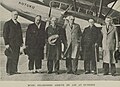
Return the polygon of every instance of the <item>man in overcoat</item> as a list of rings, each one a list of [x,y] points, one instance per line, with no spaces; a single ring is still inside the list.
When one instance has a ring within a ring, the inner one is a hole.
[[[114,76],[116,72],[115,60],[114,56],[114,52],[116,49],[117,51],[119,46],[118,43],[118,35],[116,27],[113,25],[112,18],[111,17],[107,17],[105,20],[106,25],[103,26],[101,31],[102,31],[103,38],[102,42],[103,56],[103,63],[104,75],[108,75],[109,73],[109,66],[111,66],[111,74]]]
[[[29,64],[29,70],[34,73],[36,73],[40,72],[40,70],[42,67],[42,60],[44,57],[44,53],[45,39],[45,34],[46,36],[45,29],[45,24],[46,26],[45,21],[44,23],[41,19],[41,17],[42,16],[38,15],[35,17],[35,22],[29,25],[26,33],[26,38],[25,43],[27,51],[28,49]],[[35,66],[35,71],[34,68],[34,64]]]
[[[63,44],[61,43],[65,44],[65,33],[64,29],[60,26],[59,25],[58,23],[57,25],[57,20],[54,16],[53,18],[51,18],[50,22],[51,22],[49,26],[48,26],[46,30],[47,36],[47,64],[48,72],[46,73],[51,74],[53,72],[53,68],[54,66],[54,70],[56,74],[59,74],[59,65],[60,67],[59,60],[61,59],[62,47],[61,45]]]
[[[18,65],[19,58],[20,52],[20,47],[22,47],[23,43],[22,31],[20,23],[17,21],[18,17],[18,13],[17,11],[13,11],[11,17],[12,15],[12,18],[4,24],[3,34],[4,42],[5,40],[5,45],[6,49],[11,49],[11,51],[12,51],[10,55],[7,56],[6,73],[7,71],[8,75],[19,74],[18,71],[17,67]]]
[[[93,19],[89,19],[88,23],[89,21],[89,26],[85,28],[82,36],[82,48],[83,54],[84,64],[85,74],[89,74],[91,72],[94,74],[96,74],[96,63],[97,61],[96,60],[97,56],[95,56],[95,48],[96,48],[100,45],[101,39],[101,33],[99,29],[94,25],[94,20]]]
[[[75,18],[76,17],[70,16],[67,17],[68,21],[65,23],[67,23],[65,27],[66,35],[66,37],[67,47],[65,52],[64,55],[66,58],[66,63],[67,73],[69,74],[73,74],[77,75],[78,73],[77,72],[78,64],[78,60],[80,48],[80,45],[82,33],[79,25],[75,23],[74,24]]]

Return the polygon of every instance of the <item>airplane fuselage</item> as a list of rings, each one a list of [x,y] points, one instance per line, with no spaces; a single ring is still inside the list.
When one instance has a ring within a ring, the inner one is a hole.
[[[3,0],[1,3],[2,6],[8,10],[11,11],[15,10],[19,12],[19,15],[31,21],[34,21],[34,17],[37,15],[41,15],[42,16],[42,20],[45,21],[46,21],[47,17],[48,18],[50,7],[45,5],[39,4],[34,3],[28,0]],[[61,12],[65,11],[64,10],[57,8],[52,8],[51,15],[52,18],[53,16],[59,18],[61,16]],[[81,25],[80,23],[81,20],[82,22],[81,23],[86,22],[85,25],[83,23],[83,26],[87,25],[86,23],[88,23],[86,21],[78,18],[76,18],[76,22]]]
[[[48,17],[49,9],[49,7],[42,5],[38,4],[25,0],[3,0],[1,4],[3,7],[10,11],[17,10],[19,12],[20,16],[22,16],[28,19],[29,20],[34,21],[34,17],[37,15],[41,15],[43,18],[43,20],[47,19],[45,18]],[[55,10],[55,11],[56,14],[53,15],[58,17],[60,13],[60,11]]]

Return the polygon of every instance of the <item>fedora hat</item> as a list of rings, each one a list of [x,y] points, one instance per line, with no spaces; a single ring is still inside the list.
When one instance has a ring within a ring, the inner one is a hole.
[[[117,64],[118,60],[120,60],[120,54],[119,50],[116,50],[114,54],[114,56]]]
[[[12,56],[12,50],[9,46],[9,48],[5,49],[4,54],[7,56]]]

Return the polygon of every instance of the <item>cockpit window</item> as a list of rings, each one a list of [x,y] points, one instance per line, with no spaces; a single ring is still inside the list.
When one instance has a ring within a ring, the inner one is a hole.
[[[79,10],[79,7],[76,7],[76,12],[80,11]],[[75,11],[73,6],[71,9],[73,11]]]
[[[69,6],[69,4],[57,1],[51,1],[49,5],[54,8],[63,9],[61,10],[66,10]]]
[[[59,9],[66,10],[69,6],[69,5],[61,3],[61,8]]]
[[[51,2],[51,6],[55,8],[59,8],[60,4],[59,2]]]

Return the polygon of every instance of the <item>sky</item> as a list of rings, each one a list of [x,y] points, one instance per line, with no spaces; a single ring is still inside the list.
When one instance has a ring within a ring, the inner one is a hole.
[[[0,5],[0,21],[6,21],[10,19],[11,17],[11,13]],[[18,20],[19,22],[24,23],[32,23],[30,21],[22,17],[19,17]],[[114,7],[115,10],[120,11],[120,0],[118,0],[118,1]]]

